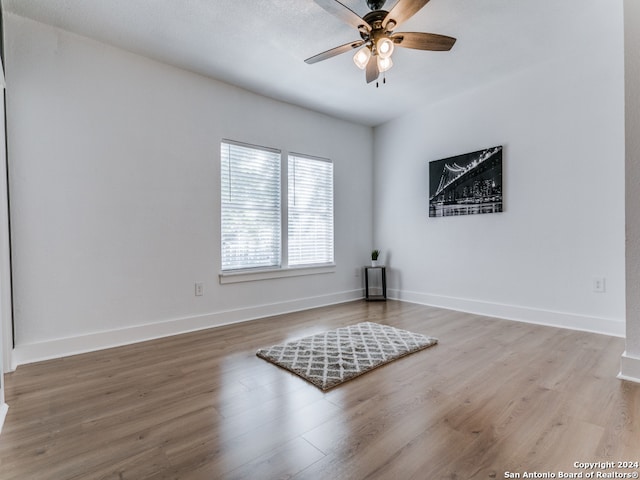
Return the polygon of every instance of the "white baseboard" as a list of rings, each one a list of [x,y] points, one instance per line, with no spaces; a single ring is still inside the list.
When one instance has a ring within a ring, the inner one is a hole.
[[[1,433],[4,422],[9,408],[7,404],[3,403],[0,407],[0,433]]]
[[[625,336],[625,321],[537,309],[451,297],[398,290],[388,290],[388,297],[408,302],[487,316],[536,324],[570,329],[621,337]]]
[[[629,354],[625,351],[622,355],[621,360],[621,365],[620,372],[617,377],[617,378],[634,382],[640,383],[640,358]]]
[[[13,349],[11,357],[11,370],[20,365],[130,344],[194,331],[282,314],[357,300],[363,298],[363,291],[359,289],[327,295],[306,298],[227,311],[108,331],[17,346]],[[625,337],[625,325],[624,321],[593,317],[464,299],[389,289],[388,296],[392,299],[481,315],[537,324],[591,332],[621,337]],[[634,369],[630,366],[620,371],[622,376],[627,370],[630,377],[640,378],[640,366],[637,375],[633,375]],[[633,359],[639,363],[640,359]]]
[[[115,347],[194,331],[282,314],[357,300],[363,298],[363,291],[359,289],[326,295],[306,298],[227,311],[198,316],[184,318],[114,330],[30,344],[18,345],[13,349],[11,357],[11,369],[14,370],[20,365]]]

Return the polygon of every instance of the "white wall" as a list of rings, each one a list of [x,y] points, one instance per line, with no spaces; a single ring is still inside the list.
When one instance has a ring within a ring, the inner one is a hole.
[[[640,382],[640,59],[638,55],[640,48],[640,3],[636,0],[625,0],[624,6],[625,20],[625,85],[626,107],[626,294],[626,350],[622,356],[620,377]]]
[[[372,230],[372,130],[273,100],[8,13],[5,18],[7,95],[16,333],[14,364],[182,331],[362,297],[361,280],[354,271],[368,259]],[[328,274],[220,286],[219,173],[219,144],[223,137],[333,159],[335,172],[335,212],[336,272]],[[204,282],[204,297],[194,297],[195,281]]]
[[[625,282],[624,265],[624,123],[622,6],[615,2],[593,1],[577,16],[575,25],[567,25],[566,43],[557,47],[557,56],[501,81],[416,110],[375,130],[374,213],[374,244],[388,256],[390,293],[397,298],[496,316],[623,335]],[[504,145],[505,213],[428,219],[428,162],[497,145]],[[606,293],[592,293],[592,276],[606,276]]]

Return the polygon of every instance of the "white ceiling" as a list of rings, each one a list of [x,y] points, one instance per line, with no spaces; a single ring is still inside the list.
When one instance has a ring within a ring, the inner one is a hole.
[[[349,53],[312,65],[304,64],[305,58],[359,38],[355,29],[331,15],[310,0],[2,0],[5,11],[27,17],[89,37],[278,99],[367,125],[378,125],[410,110],[477,86],[549,59],[560,46],[570,40],[569,30],[580,21],[580,15],[594,0],[433,0],[395,31],[423,31],[456,37],[458,41],[450,52],[427,52],[398,48],[393,56],[395,66],[388,72],[386,85],[366,84],[363,72],[356,68]],[[341,0],[362,17],[368,10],[365,0]],[[396,0],[387,0],[386,10],[390,10]]]

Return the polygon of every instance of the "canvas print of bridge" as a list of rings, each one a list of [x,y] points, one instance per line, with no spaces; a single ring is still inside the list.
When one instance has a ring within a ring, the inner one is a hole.
[[[502,212],[503,207],[502,188],[502,145],[491,148],[431,162],[429,164],[429,217],[437,217]]]

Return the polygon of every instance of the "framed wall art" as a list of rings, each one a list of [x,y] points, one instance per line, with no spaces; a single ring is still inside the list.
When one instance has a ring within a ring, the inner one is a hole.
[[[502,155],[502,145],[474,152],[429,162],[429,217],[440,217],[503,212]]]

